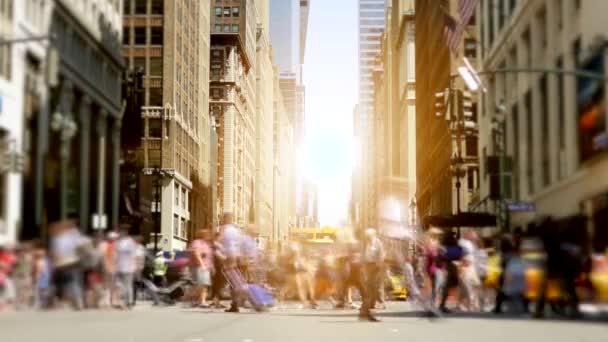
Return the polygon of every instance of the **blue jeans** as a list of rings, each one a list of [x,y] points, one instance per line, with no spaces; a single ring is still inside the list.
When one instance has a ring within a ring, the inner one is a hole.
[[[133,292],[134,274],[132,273],[117,273],[117,280],[119,287],[122,301],[125,303],[125,306],[132,306],[133,302],[133,296],[134,290]]]
[[[437,269],[431,278],[432,285],[431,292],[431,305],[435,305],[437,298],[439,295],[445,283],[445,270]]]

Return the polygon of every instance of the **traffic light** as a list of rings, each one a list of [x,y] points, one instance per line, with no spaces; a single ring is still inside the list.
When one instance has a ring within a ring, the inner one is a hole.
[[[438,117],[446,116],[446,120],[447,119],[447,115],[446,114],[449,108],[449,98],[450,94],[449,89],[447,89],[442,92],[439,92],[435,93],[435,115]]]
[[[472,94],[468,91],[461,91],[460,101],[462,104],[462,113],[465,120],[471,120],[473,116],[473,105]]]

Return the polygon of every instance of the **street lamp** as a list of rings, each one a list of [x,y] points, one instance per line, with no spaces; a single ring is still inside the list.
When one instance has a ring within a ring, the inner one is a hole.
[[[51,130],[59,134],[61,144],[60,145],[60,213],[61,219],[67,219],[67,205],[68,197],[67,199],[68,166],[70,155],[71,141],[77,132],[77,125],[70,115],[59,112],[55,112],[51,117],[50,126]]]

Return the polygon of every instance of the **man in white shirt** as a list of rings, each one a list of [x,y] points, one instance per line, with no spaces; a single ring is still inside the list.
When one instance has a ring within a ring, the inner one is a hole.
[[[377,235],[376,230],[372,228],[368,228],[365,232],[365,238],[363,256],[363,261],[365,277],[366,281],[363,285],[364,289],[363,298],[363,302],[359,314],[359,319],[375,322],[379,320],[374,317],[370,311],[374,304],[378,293],[378,282],[379,274],[385,255],[383,244]]]
[[[117,240],[115,253],[117,280],[118,286],[121,292],[122,308],[130,308],[133,302],[133,286],[134,276],[137,266],[137,244],[128,234],[128,226],[121,226],[120,238]]]
[[[224,213],[222,220],[223,225],[220,228],[221,236],[220,240],[225,258],[223,266],[224,273],[231,287],[231,294],[232,300],[230,308],[225,311],[230,312],[239,312],[239,296],[242,289],[238,288],[245,282],[240,271],[238,268],[238,262],[242,255],[242,243],[243,239],[241,230],[233,224],[233,215],[230,213]]]

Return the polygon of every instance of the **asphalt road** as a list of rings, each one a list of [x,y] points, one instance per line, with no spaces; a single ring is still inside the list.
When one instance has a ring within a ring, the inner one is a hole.
[[[496,317],[488,314],[475,316],[457,315],[433,321],[421,317],[405,303],[391,303],[388,310],[378,312],[381,322],[377,323],[359,322],[354,310],[334,311],[327,308],[319,310],[304,310],[293,307],[279,308],[270,312],[259,314],[247,311],[237,314],[231,314],[215,311],[174,307],[155,308],[146,305],[140,306],[131,311],[37,312],[0,313],[0,342],[13,342],[42,341],[49,342],[99,342],[103,341],[122,342],[268,342],[276,341],[285,342],[335,342],[340,341],[357,342],[361,341],[454,342],[462,341],[523,342],[527,341],[544,342],[608,342],[608,321],[557,321],[553,320],[537,321],[514,317]]]

